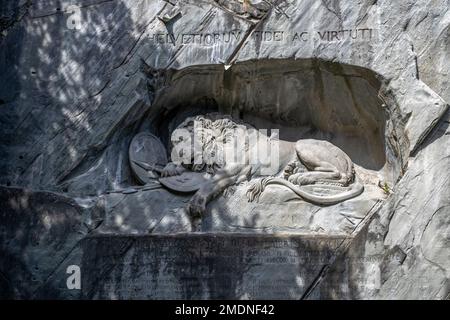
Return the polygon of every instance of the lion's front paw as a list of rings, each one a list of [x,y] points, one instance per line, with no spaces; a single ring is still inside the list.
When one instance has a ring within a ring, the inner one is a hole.
[[[173,163],[168,163],[163,169],[161,173],[161,176],[164,177],[168,177],[182,174],[184,172],[184,168],[182,166],[176,165]]]
[[[191,199],[188,204],[187,206],[187,210],[189,214],[193,217],[199,217],[203,215],[206,210],[207,197],[203,194],[196,193]]]
[[[294,174],[290,175],[287,179],[290,183],[297,185],[298,183],[297,181],[300,175],[301,174]]]

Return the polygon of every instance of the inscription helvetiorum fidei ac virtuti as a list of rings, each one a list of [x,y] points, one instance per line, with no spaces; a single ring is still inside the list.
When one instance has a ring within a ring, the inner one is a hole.
[[[0,296],[10,298],[125,299],[292,299],[445,298],[448,294],[448,216],[449,200],[448,81],[448,7],[420,1],[410,6],[379,1],[362,1],[232,0],[154,0],[129,3],[95,1],[90,5],[8,2],[1,13],[0,118],[3,143],[0,152],[1,215],[0,270]],[[80,284],[69,283],[71,272],[81,273]]]

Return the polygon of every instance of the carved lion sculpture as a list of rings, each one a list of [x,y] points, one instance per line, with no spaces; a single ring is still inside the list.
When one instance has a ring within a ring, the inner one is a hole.
[[[248,201],[257,200],[267,185],[273,184],[287,187],[304,200],[319,205],[332,205],[360,195],[364,189],[363,185],[355,180],[355,173],[352,161],[343,151],[329,142],[320,140],[307,139],[291,142],[270,138],[259,132],[249,125],[227,116],[216,113],[187,118],[177,129],[183,129],[189,133],[190,146],[197,145],[191,152],[192,158],[199,155],[206,159],[216,159],[208,163],[182,164],[169,163],[162,171],[162,177],[182,174],[187,171],[207,171],[213,174],[209,180],[201,185],[189,202],[187,209],[190,214],[196,216],[204,213],[208,203],[230,186],[239,184],[251,178],[264,177],[252,182],[247,192]],[[275,159],[273,153],[261,152],[254,153],[259,146],[240,136],[250,129],[257,133],[259,141],[263,141],[266,149],[274,146],[277,153]],[[328,195],[317,195],[305,190],[300,186],[319,184],[338,187],[342,192]],[[236,148],[235,140],[239,138],[246,141],[238,147],[239,161],[216,157],[220,152],[228,148]],[[172,136],[173,148],[177,148],[182,143],[181,138]],[[251,161],[251,153],[258,155],[257,161]],[[266,173],[269,166],[273,172],[269,177]]]

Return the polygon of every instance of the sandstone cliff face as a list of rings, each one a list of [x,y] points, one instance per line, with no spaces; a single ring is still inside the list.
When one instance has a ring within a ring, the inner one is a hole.
[[[128,165],[128,146],[134,134],[147,129],[164,135],[162,128],[172,125],[168,119],[182,117],[182,111],[202,110],[211,107],[234,114],[257,115],[283,125],[313,124],[320,129],[341,133],[349,132],[358,137],[350,149],[364,166],[382,170],[390,183],[389,197],[358,231],[355,238],[342,244],[327,267],[315,273],[303,298],[394,298],[444,299],[449,297],[450,255],[450,116],[448,111],[450,54],[450,1],[364,1],[292,0],[250,1],[248,6],[238,1],[189,0],[77,1],[78,7],[71,7],[72,1],[4,1],[0,10],[0,183],[4,191],[1,199],[2,249],[23,265],[24,274],[37,276],[34,287],[17,287],[5,259],[0,259],[0,284],[7,297],[40,297],[52,283],[51,275],[82,252],[77,236],[60,242],[59,230],[43,247],[36,246],[30,237],[17,238],[17,234],[37,223],[15,223],[10,217],[29,211],[29,205],[13,205],[26,197],[21,188],[31,189],[32,199],[43,206],[57,196],[64,204],[59,210],[69,225],[83,223],[81,205],[70,198],[96,197],[111,189],[126,188],[135,183]],[[47,252],[55,240],[59,259],[46,261],[44,270],[31,270],[34,262]],[[98,226],[92,221],[92,208],[85,218],[89,221],[85,235]],[[302,101],[307,108],[295,110],[295,101]],[[191,231],[184,221],[178,231]],[[349,146],[349,141],[336,139],[344,146]]]

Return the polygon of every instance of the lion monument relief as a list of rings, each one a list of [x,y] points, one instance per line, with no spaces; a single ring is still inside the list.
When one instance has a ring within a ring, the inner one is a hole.
[[[283,186],[291,190],[303,200],[318,205],[332,205],[360,195],[365,189],[356,177],[353,164],[348,155],[328,141],[309,139],[302,139],[295,142],[279,140],[276,135],[268,136],[265,131],[257,130],[248,124],[219,113],[212,113],[188,118],[178,126],[171,136],[172,147],[171,160],[161,171],[160,183],[175,191],[196,192],[188,203],[187,210],[191,215],[196,216],[203,214],[208,203],[231,186],[250,181],[247,193],[248,201],[256,201],[268,185]],[[327,194],[316,194],[303,188],[312,185],[318,185],[340,192]]]

